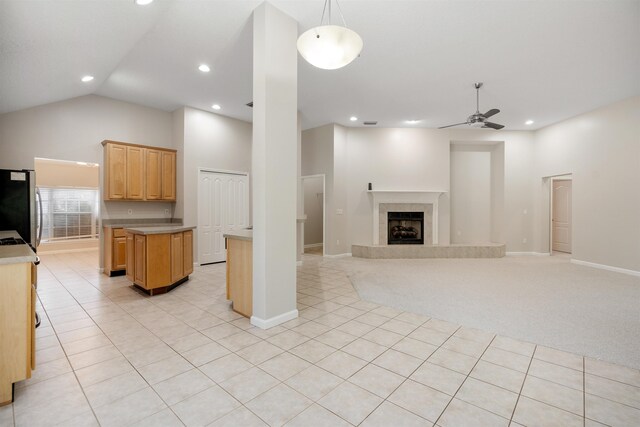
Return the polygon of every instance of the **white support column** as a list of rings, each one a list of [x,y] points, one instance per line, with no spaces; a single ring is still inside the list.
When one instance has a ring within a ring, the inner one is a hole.
[[[269,3],[264,2],[254,10],[253,35],[253,130],[252,153],[253,215],[253,312],[251,323],[262,328],[269,328],[297,317],[296,300],[296,262],[297,138],[297,22]]]

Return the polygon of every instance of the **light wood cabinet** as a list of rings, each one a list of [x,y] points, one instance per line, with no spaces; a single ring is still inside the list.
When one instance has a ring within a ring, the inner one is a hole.
[[[27,379],[31,377],[31,372],[35,367],[35,291],[32,284],[32,263],[21,263],[0,265],[0,406],[11,403],[13,383]]]
[[[136,201],[176,201],[176,150],[104,140],[102,144],[105,151],[104,180],[104,200],[109,201],[123,200]]]
[[[176,152],[162,151],[162,200],[169,201],[176,201]]]
[[[184,268],[184,260],[183,233],[176,233],[171,235],[171,281],[174,282],[179,280],[183,276]]]
[[[238,313],[250,318],[252,315],[253,302],[252,295],[253,288],[252,263],[253,259],[252,254],[252,240],[238,239],[231,237],[226,237],[227,251],[226,265],[227,281],[227,299],[233,302],[232,309]]]
[[[162,174],[163,170],[162,165],[162,153],[160,150],[152,149],[146,149],[145,163],[146,177],[146,200],[158,200],[162,198]]]
[[[185,276],[193,273],[193,230],[183,232],[183,236],[184,242],[183,241],[184,251],[184,264],[183,267]]]
[[[128,242],[133,241],[133,245],[127,243],[127,277],[136,285],[153,295],[166,292],[186,280],[193,270],[193,234],[191,230],[161,234],[146,234],[127,233],[126,238]]]
[[[120,273],[125,271],[127,263],[126,254],[126,238],[123,228],[119,228],[103,227],[104,245],[104,260],[103,264],[105,274],[110,276],[116,273]]]
[[[104,195],[106,200],[124,200],[126,197],[126,161],[127,153],[126,146],[114,144],[105,144],[105,166],[104,164],[105,177],[104,184],[105,188]]]

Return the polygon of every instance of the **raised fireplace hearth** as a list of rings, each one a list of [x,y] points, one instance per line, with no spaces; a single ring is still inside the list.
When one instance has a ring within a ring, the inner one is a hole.
[[[389,245],[405,244],[424,245],[424,236],[423,232],[424,224],[424,212],[387,212],[387,223],[388,234],[387,241]]]

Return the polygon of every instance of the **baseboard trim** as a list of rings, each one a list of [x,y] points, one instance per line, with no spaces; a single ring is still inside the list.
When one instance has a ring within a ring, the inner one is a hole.
[[[640,277],[640,271],[633,270],[621,268],[618,267],[601,264],[584,261],[581,260],[571,259],[571,263],[578,265],[590,267],[609,271],[616,272],[633,276]]]
[[[547,252],[535,252],[531,251],[527,252],[516,252],[508,251],[504,254],[507,256],[550,256],[551,254]]]
[[[308,244],[304,245],[304,247],[305,249],[310,248],[319,247],[323,246],[323,243],[315,243],[313,244]]]
[[[329,258],[338,258],[351,257],[352,255],[352,253],[343,253],[341,254],[337,254],[333,255],[325,254],[324,257]]]
[[[262,329],[268,329],[298,317],[298,311],[299,310],[295,309],[290,311],[268,319],[262,319],[255,316],[251,316],[250,323]]]

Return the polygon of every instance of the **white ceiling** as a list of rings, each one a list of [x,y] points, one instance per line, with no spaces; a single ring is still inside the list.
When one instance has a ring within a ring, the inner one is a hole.
[[[536,1],[513,0],[491,1],[365,1],[341,0],[341,5],[348,25],[362,36],[365,46],[361,57],[343,69],[332,71],[316,69],[299,57],[299,105],[305,129],[332,122],[353,126],[348,117],[355,115],[361,120],[377,120],[381,127],[405,127],[404,119],[421,119],[420,124],[410,126],[435,127],[463,121],[475,110],[474,81],[483,81],[480,109],[500,108],[502,112],[491,119],[513,130],[538,128],[640,93],[640,1]],[[251,100],[252,42],[251,13],[260,0],[155,0],[151,5],[142,7],[129,0],[0,0],[0,113],[7,112],[92,93],[171,111],[184,105],[210,111],[213,103],[222,105],[219,114],[251,121],[251,109],[244,105]],[[324,0],[272,0],[273,4],[298,20],[301,33],[319,22]],[[205,75],[196,69],[201,62],[209,64],[213,71]],[[85,73],[96,77],[89,85],[79,81]],[[532,127],[523,125],[528,118],[536,121]]]

